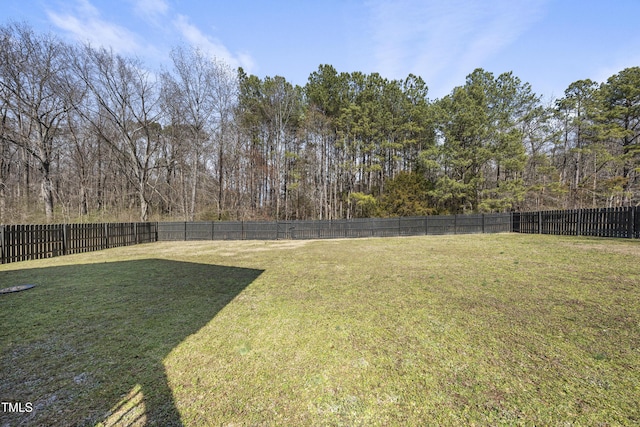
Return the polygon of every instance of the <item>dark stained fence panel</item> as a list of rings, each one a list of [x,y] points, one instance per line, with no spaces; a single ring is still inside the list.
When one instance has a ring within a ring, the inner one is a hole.
[[[350,228],[348,222],[345,220],[332,220],[330,226],[329,230],[331,238],[342,238],[351,237],[349,232]]]
[[[332,221],[321,220],[317,221],[294,221],[289,233],[290,239],[323,239],[332,237],[331,222]]]
[[[48,258],[63,255],[94,251],[119,246],[157,241],[157,223],[102,223],[100,224],[58,224],[36,225],[0,225],[0,259],[2,263]]]
[[[485,214],[484,217],[483,229],[483,233],[493,233],[512,232],[512,214]]]
[[[213,240],[214,236],[214,231],[213,222],[187,222],[185,230],[185,240]]]
[[[469,215],[455,215],[455,234],[469,234],[482,233],[483,215],[479,214],[473,214]]]
[[[488,214],[387,218],[375,218],[328,220],[255,221],[203,222],[162,222],[157,224],[157,235],[159,241],[196,240],[264,240],[287,239],[319,239],[404,236],[435,234],[499,233],[512,231],[512,213]]]
[[[405,236],[426,235],[426,217],[400,217],[399,220],[399,236]]]
[[[456,220],[455,216],[444,216],[436,215],[427,217],[427,230],[426,234],[431,235],[438,235],[455,234],[456,230]]]
[[[243,240],[243,229],[244,231],[243,223],[238,221],[233,222],[214,222],[213,224],[214,230],[213,235],[213,239],[218,240]]]
[[[163,241],[182,241],[186,240],[186,222],[164,222],[158,225],[158,240]]]
[[[278,239],[279,231],[277,222],[273,221],[274,222],[249,221],[251,222],[243,222],[243,239],[250,240],[274,240]]]
[[[157,241],[157,222],[147,222],[145,223],[137,223],[137,233],[138,243],[148,243]]]
[[[561,235],[575,235],[601,237],[626,238],[640,238],[640,220],[638,220],[639,207],[619,207],[615,208],[603,208],[572,210],[563,210],[514,213],[512,231],[523,233],[535,233]]]

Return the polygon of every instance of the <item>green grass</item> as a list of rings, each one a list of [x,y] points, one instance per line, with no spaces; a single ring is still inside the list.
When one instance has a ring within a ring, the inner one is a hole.
[[[638,425],[640,417],[640,241],[502,234],[292,242],[194,242],[162,243],[0,266],[0,288],[25,283],[38,284],[34,289],[0,297],[0,401],[32,402],[35,410],[28,414],[0,414],[0,425],[252,425]]]

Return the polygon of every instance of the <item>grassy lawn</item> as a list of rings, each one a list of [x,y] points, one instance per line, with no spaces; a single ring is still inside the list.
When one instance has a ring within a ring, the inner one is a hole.
[[[0,425],[174,425],[197,426],[224,425],[510,425],[639,425],[640,419],[640,247],[639,241],[504,234],[316,241],[244,242],[166,242],[0,266],[0,288],[33,282],[35,289],[0,296],[0,401],[32,402],[32,413],[0,413]]]

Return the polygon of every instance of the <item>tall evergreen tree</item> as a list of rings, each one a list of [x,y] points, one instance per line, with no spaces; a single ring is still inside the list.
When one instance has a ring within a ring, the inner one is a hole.
[[[623,182],[625,204],[631,204],[633,199],[640,190],[639,176],[640,172],[640,67],[631,67],[623,70],[610,78],[601,86],[602,97],[604,104],[604,116],[606,128],[609,137],[618,141],[621,152],[621,161],[623,165],[621,177]]]

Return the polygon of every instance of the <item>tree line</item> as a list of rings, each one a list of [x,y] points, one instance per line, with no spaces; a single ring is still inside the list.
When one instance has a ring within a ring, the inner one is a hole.
[[[0,223],[111,220],[333,219],[375,216],[398,216],[633,205],[640,203],[640,67],[625,68],[602,84],[586,79],[571,83],[561,98],[546,102],[510,71],[497,75],[478,68],[442,99],[429,100],[427,83],[412,73],[404,79],[390,80],[376,73],[338,72],[332,65],[322,65],[310,75],[304,87],[293,85],[281,76],[260,78],[232,68],[191,46],[177,46],[170,52],[171,65],[156,72],[140,61],[109,49],[65,43],[51,34],[39,34],[25,24],[9,23],[0,28]]]

